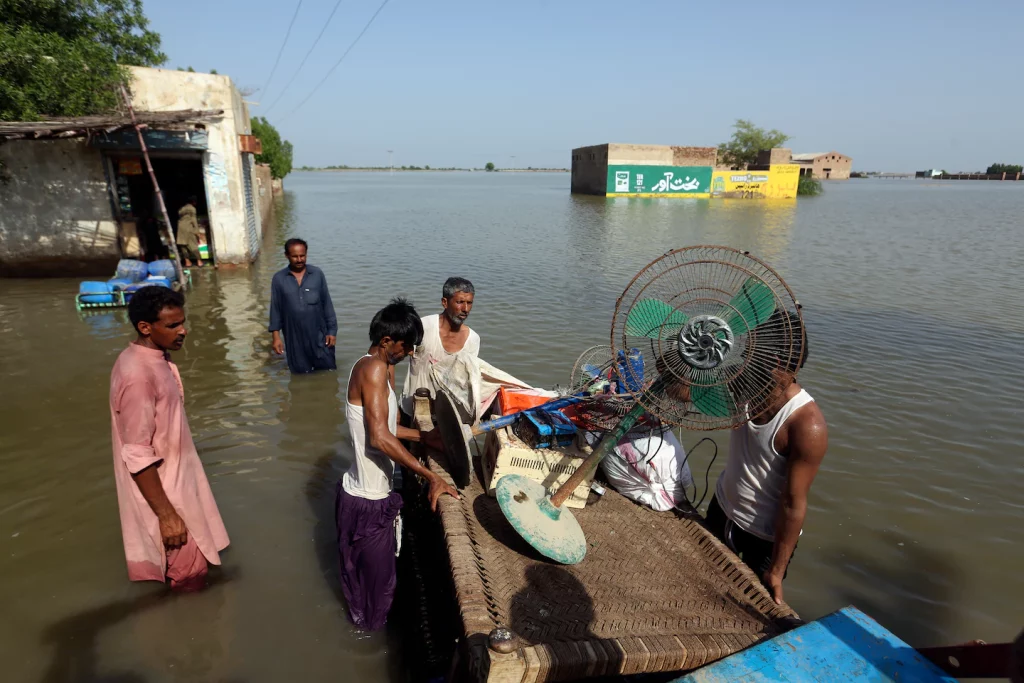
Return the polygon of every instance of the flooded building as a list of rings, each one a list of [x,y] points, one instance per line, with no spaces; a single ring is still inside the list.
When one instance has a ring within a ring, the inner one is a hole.
[[[0,276],[96,275],[110,273],[119,258],[152,258],[168,248],[157,236],[162,216],[136,133],[126,112],[66,121],[0,123]],[[245,264],[257,256],[262,236],[261,195],[271,194],[269,175],[253,163],[260,142],[251,136],[249,111],[240,94],[228,76],[130,66],[132,100],[170,218],[172,231],[176,226],[178,210],[194,196],[200,225],[206,234],[200,248],[214,263]]]
[[[805,153],[792,155],[792,163],[800,165],[800,176],[809,176],[821,180],[844,180],[849,179],[852,165],[852,158],[833,151],[825,153]]]
[[[601,144],[572,150],[572,170],[571,191],[575,193],[608,196],[695,198],[721,197],[730,198],[796,198],[799,168],[790,162],[790,149],[775,149],[764,152],[764,166],[752,166],[750,171],[719,168],[717,162],[717,148],[618,144]]]
[[[712,170],[716,163],[717,149],[713,147],[689,147],[658,145],[642,145],[610,143],[577,148],[572,151],[571,189],[573,193],[613,196],[632,195],[709,197],[711,192]]]

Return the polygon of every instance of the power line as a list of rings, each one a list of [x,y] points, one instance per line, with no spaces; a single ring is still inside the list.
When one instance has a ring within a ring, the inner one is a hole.
[[[266,95],[268,87],[275,73],[290,35],[290,33],[294,24],[302,4],[302,0],[299,1],[287,30],[285,37],[266,83],[261,90],[261,99]]]
[[[390,0],[384,0],[358,35],[335,64],[330,69],[323,78],[303,100],[290,112],[280,120],[283,121],[299,110],[316,92],[330,77],[368,30],[372,24]]]
[[[267,115],[281,99],[288,90],[302,69],[304,65],[329,26],[334,16],[343,0],[338,0],[331,12],[323,27],[297,68],[279,95],[263,114]]]

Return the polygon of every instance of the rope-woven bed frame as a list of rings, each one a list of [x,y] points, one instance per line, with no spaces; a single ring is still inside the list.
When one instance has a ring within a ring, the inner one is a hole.
[[[695,669],[785,631],[799,620],[792,608],[774,602],[753,572],[701,525],[695,513],[685,518],[644,508],[609,489],[600,501],[573,512],[587,536],[587,557],[577,566],[562,566],[546,560],[521,539],[474,477],[459,501],[443,495],[439,504],[457,600],[468,644],[469,669],[480,681],[501,682],[550,681]],[[510,628],[516,637],[513,651],[504,655],[488,647],[488,635],[499,626]],[[451,483],[443,467],[431,457],[429,467]]]

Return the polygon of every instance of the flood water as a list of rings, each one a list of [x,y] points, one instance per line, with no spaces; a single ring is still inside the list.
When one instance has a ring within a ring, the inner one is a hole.
[[[1024,381],[1023,186],[1017,183],[862,181],[828,184],[824,196],[787,202],[611,199],[569,196],[569,174],[411,174],[298,173],[291,175],[260,259],[252,268],[198,271],[188,303],[187,347],[175,356],[183,377],[189,421],[232,540],[217,583],[204,594],[167,598],[159,585],[127,582],[115,499],[107,397],[110,367],[133,334],[124,312],[77,314],[73,304],[77,280],[0,281],[0,651],[6,681],[399,681],[408,670],[395,637],[357,635],[347,623],[337,584],[332,511],[334,486],[349,458],[340,397],[350,364],[366,350],[369,317],[394,294],[407,295],[426,313],[438,310],[441,284],[449,274],[469,277],[478,289],[470,324],[482,337],[482,358],[540,387],[565,380],[579,352],[607,341],[615,300],[636,271],[670,248],[705,243],[745,248],[777,267],[804,305],[811,355],[800,380],[819,402],[830,424],[830,449],[813,488],[806,526],[785,585],[787,600],[807,619],[853,603],[915,646],[1011,639],[1024,621],[1024,443],[1020,394]],[[340,323],[337,373],[291,378],[283,360],[271,358],[266,330],[270,276],[284,264],[280,244],[295,235],[310,241],[309,259],[327,275]],[[704,445],[690,459],[701,488],[712,451]],[[728,434],[714,433],[721,454],[709,471],[712,485],[724,461]],[[685,432],[683,442],[692,445],[705,435]]]

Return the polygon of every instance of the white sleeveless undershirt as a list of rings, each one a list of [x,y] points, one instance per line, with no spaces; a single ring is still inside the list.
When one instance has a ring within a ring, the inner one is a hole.
[[[343,477],[342,484],[344,490],[351,495],[371,500],[380,500],[385,498],[391,493],[394,470],[394,461],[381,451],[374,448],[367,443],[367,425],[365,419],[363,406],[355,405],[348,401],[347,387],[345,405],[346,417],[354,453],[354,459]],[[397,434],[398,414],[398,404],[396,394],[388,379],[388,427],[392,434]],[[348,380],[351,382],[352,370]]]
[[[735,430],[731,438],[729,456],[726,466],[716,485],[716,499],[728,518],[744,531],[767,541],[774,541],[778,507],[785,488],[788,472],[787,460],[776,451],[774,443],[779,429],[794,412],[814,400],[806,390],[802,389],[768,422],[760,426],[749,421]]]

